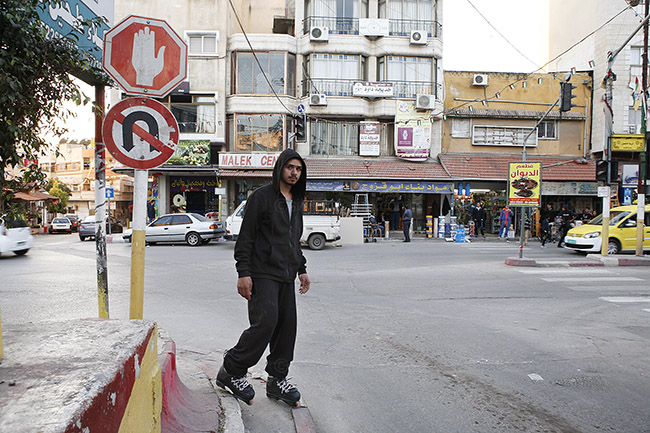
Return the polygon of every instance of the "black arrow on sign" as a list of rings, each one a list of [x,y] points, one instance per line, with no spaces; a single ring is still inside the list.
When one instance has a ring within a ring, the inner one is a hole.
[[[133,140],[133,126],[138,121],[144,121],[147,125],[150,134],[156,138],[158,138],[159,129],[155,118],[151,114],[141,111],[136,111],[125,116],[122,123],[123,143],[123,147],[127,152],[133,149],[134,145]],[[154,146],[150,145],[150,152],[157,151],[157,150]]]

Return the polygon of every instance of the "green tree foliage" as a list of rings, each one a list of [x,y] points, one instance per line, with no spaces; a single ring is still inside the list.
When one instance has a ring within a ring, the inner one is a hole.
[[[57,179],[49,181],[46,189],[50,195],[58,197],[59,199],[48,202],[47,208],[50,213],[60,213],[65,214],[67,209],[67,204],[69,200],[71,192],[68,186],[62,182]]]
[[[65,101],[72,101],[78,104],[84,104],[89,101],[82,93],[70,74],[91,77],[98,83],[109,82],[101,70],[91,67],[84,56],[71,41],[79,38],[91,22],[80,23],[80,28],[66,37],[49,39],[38,15],[38,8],[61,3],[61,0],[0,0],[0,213],[7,210],[14,192],[32,186],[42,186],[46,178],[35,162],[47,147],[45,135],[61,136],[66,131],[54,121],[68,117],[72,114],[61,104]],[[9,170],[26,165],[17,176],[8,175]]]

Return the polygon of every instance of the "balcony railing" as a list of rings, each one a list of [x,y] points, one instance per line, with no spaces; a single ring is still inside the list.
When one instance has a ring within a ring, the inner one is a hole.
[[[359,35],[359,18],[345,18],[316,16],[312,16],[303,20],[303,28],[304,34],[308,34],[312,27],[327,27],[330,34],[350,34]],[[391,19],[389,22],[389,35],[394,36],[410,36],[411,30],[426,30],[429,37],[441,38],[442,34],[442,24],[436,21],[424,20],[395,20]]]
[[[329,79],[313,78],[303,80],[302,86],[303,90],[303,97],[313,93],[317,93],[324,94],[328,96],[353,96],[353,84],[362,80],[358,79],[354,80],[350,79]],[[406,81],[394,81],[388,80],[384,82],[393,83],[393,97],[404,99],[415,99],[417,94],[431,94],[437,99],[442,99],[442,84],[438,83],[430,83]]]

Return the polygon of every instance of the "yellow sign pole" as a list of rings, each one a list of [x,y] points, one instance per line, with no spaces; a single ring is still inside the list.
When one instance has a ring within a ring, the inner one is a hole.
[[[148,170],[134,169],[133,225],[131,240],[132,244],[131,261],[130,313],[130,319],[143,319],[144,277],[145,253],[146,204],[148,180]]]

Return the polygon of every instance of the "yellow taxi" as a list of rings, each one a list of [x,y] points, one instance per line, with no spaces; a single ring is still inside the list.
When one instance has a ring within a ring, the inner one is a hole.
[[[636,238],[637,206],[635,205],[613,207],[610,211],[610,216],[608,250],[608,254],[616,254],[622,251],[635,251],[636,247]],[[602,243],[601,230],[602,232],[602,214],[596,217],[585,224],[573,228],[569,230],[564,240],[566,248],[584,252],[600,252]],[[644,241],[643,246],[644,250],[650,250],[650,205],[646,205],[644,215]]]

